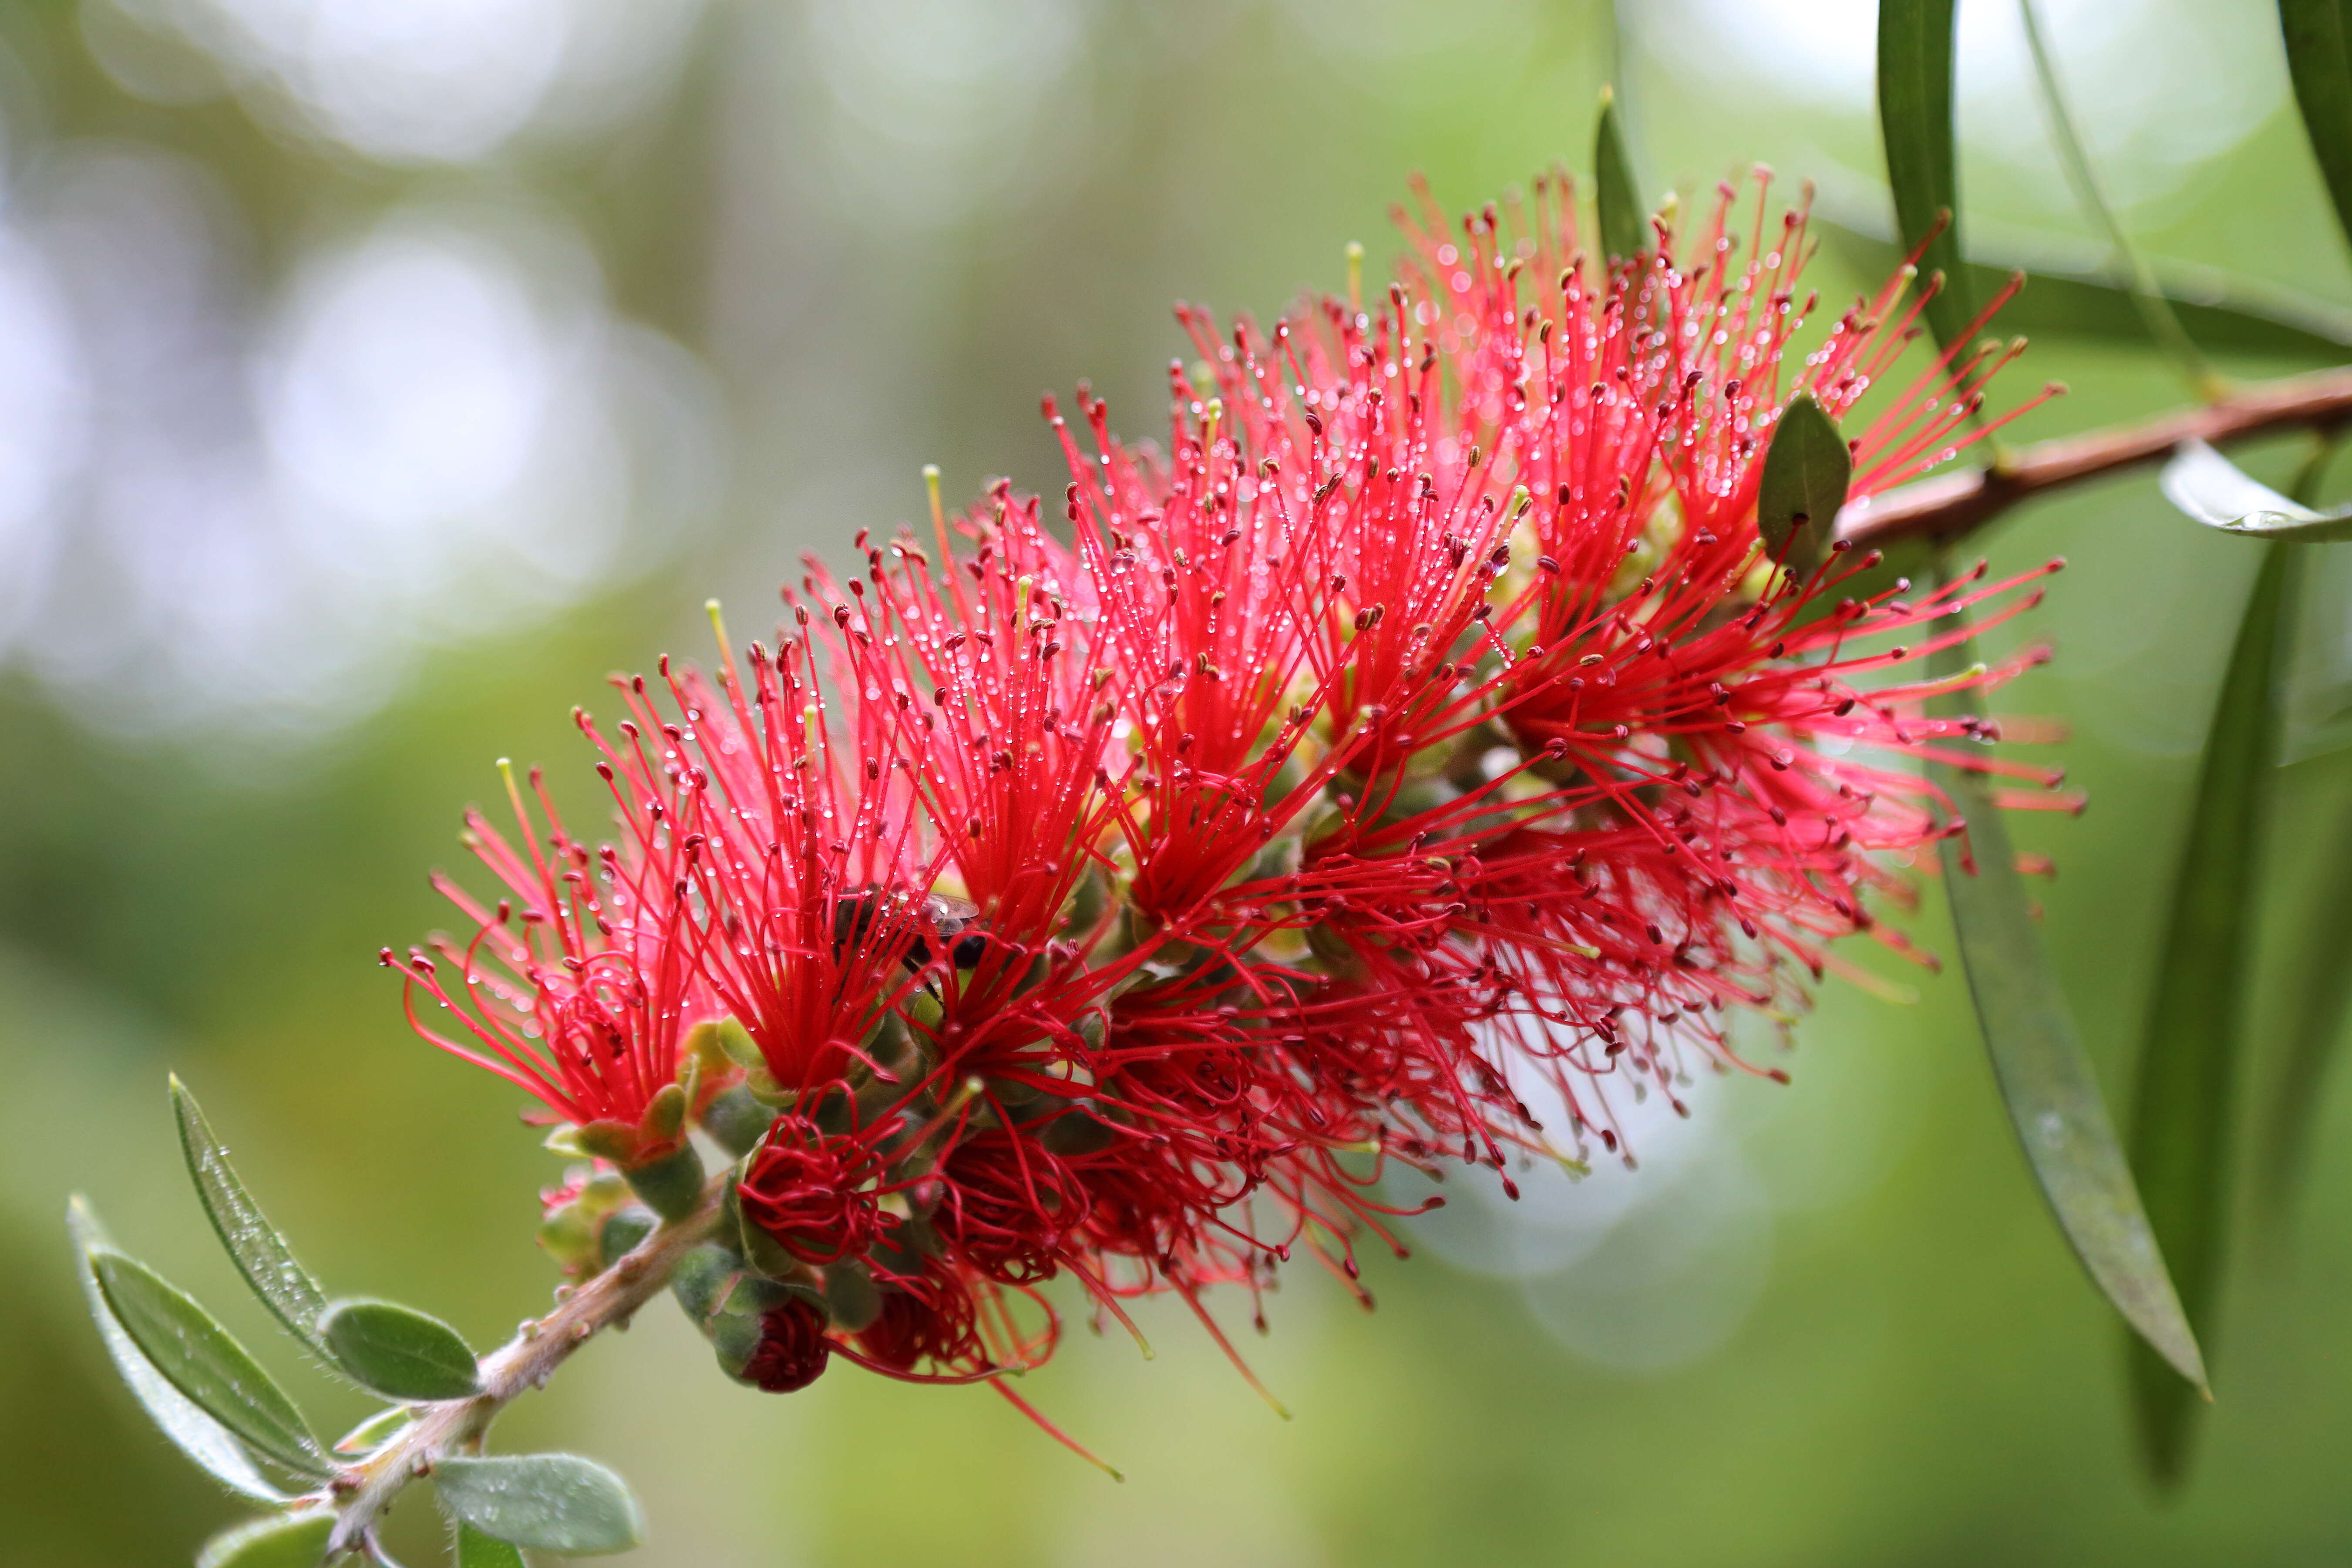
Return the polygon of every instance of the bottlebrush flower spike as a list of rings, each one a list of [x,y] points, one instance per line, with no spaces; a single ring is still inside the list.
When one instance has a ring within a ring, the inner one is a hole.
[[[730,1092],[734,1176],[716,1261],[699,1267],[689,1309],[737,1377],[778,1389],[801,1386],[836,1356],[898,1378],[982,1382],[1022,1404],[996,1373],[1042,1362],[1060,1331],[1038,1287],[1066,1271],[1112,1317],[1137,1293],[1181,1295],[1223,1344],[1204,1291],[1237,1285],[1259,1303],[1277,1265],[1303,1247],[1361,1294],[1352,1249],[1366,1234],[1394,1245],[1377,1183],[1388,1161],[1435,1170],[1622,1148],[1612,1097],[1639,1085],[1676,1104],[1695,1060],[1740,1067],[1724,1014],[1801,1006],[1832,942],[1866,930],[1901,949],[1869,908],[1907,891],[1892,862],[1949,831],[1943,803],[1896,760],[1951,750],[1984,727],[1927,716],[1926,698],[1990,686],[2032,659],[1939,682],[1905,677],[1957,634],[1934,623],[1964,605],[1995,623],[2031,605],[2022,578],[1929,593],[1858,584],[1870,561],[1768,559],[1757,520],[1771,433],[1800,393],[1848,418],[1914,333],[1901,279],[1838,320],[1822,346],[1799,358],[1803,211],[1733,232],[1734,192],[1679,254],[1663,226],[1659,247],[1606,271],[1581,252],[1565,183],[1539,182],[1532,206],[1473,216],[1457,241],[1432,219],[1401,219],[1413,247],[1375,309],[1325,300],[1263,331],[1179,310],[1203,367],[1173,370],[1167,449],[1127,447],[1083,386],[1076,428],[1047,403],[1071,478],[1065,540],[998,481],[951,521],[933,503],[929,539],[859,534],[864,571],[839,580],[814,563],[772,651],[757,643],[709,679],[664,660],[658,682],[624,681],[619,740],[598,732],[625,841],[597,862],[557,833],[545,861],[483,833],[484,856],[528,908],[573,911],[526,950],[507,916],[469,905],[484,933],[460,958],[469,991],[520,1005],[543,1032],[635,994],[597,977],[643,971],[645,1004],[594,1037],[604,1053],[542,1055],[523,1036],[441,1043],[592,1116],[630,1103],[606,1079],[677,1068],[682,1025],[705,1022],[749,1072]],[[1984,381],[2012,350],[1940,357],[1849,444],[1866,496],[1999,426],[1975,424]],[[528,984],[478,986],[475,950],[529,965]],[[442,994],[432,958],[412,962],[413,984]]]

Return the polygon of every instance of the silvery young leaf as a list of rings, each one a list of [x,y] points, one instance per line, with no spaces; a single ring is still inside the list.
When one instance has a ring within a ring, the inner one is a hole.
[[[2307,136],[2325,180],[2343,234],[2352,241],[2352,4],[2345,0],[2279,0],[2279,12],[2292,82]]]
[[[2226,1256],[2231,1113],[2239,1069],[2262,840],[2283,730],[2284,620],[2292,597],[2301,552],[2275,542],[2266,551],[2235,640],[2206,739],[2142,1041],[2130,1140],[2133,1164],[2160,1246],[2172,1267],[2189,1318],[2210,1338]],[[2146,1459],[2158,1482],[2172,1485],[2184,1475],[2195,1403],[2189,1387],[2135,1348],[2133,1379]]]
[[[331,1446],[333,1454],[348,1456],[367,1454],[379,1447],[414,1419],[415,1411],[396,1405],[378,1412],[362,1421]]]
[[[1944,289],[1926,305],[1925,314],[1937,342],[1948,348],[1964,335],[1972,317],[1960,260],[1953,119],[1954,0],[1881,0],[1877,35],[1877,97],[1882,136],[1900,239],[1907,253],[1936,234],[1922,254],[1922,270],[1944,274]]]
[[[485,1458],[450,1458],[440,1462],[434,1474],[441,1504],[459,1521],[501,1542],[576,1555],[623,1552],[642,1542],[645,1524],[637,1504],[624,1482],[608,1468],[583,1458],[563,1453]]]
[[[323,1353],[315,1325],[327,1302],[322,1289],[293,1256],[285,1239],[268,1222],[236,1175],[194,1097],[174,1074],[170,1080],[170,1094],[188,1168],[207,1214],[222,1242],[254,1290],[293,1336]]]
[[[459,1520],[456,1524],[453,1546],[457,1568],[526,1568],[520,1551],[514,1545],[489,1536]]]
[[[163,1433],[193,1461],[229,1490],[256,1501],[273,1503],[284,1500],[284,1494],[269,1483],[230,1432],[180,1392],[154,1368],[122,1327],[100,1289],[89,1258],[90,1248],[108,1247],[108,1237],[79,1194],[68,1201],[68,1226],[76,1249],[78,1272],[89,1307],[117,1372]]]
[[[2194,343],[2210,352],[2338,364],[2352,358],[2352,314],[2290,290],[2238,279],[2210,268],[2150,259],[2149,266],[2161,295]],[[2001,330],[2032,335],[2141,344],[2151,342],[2146,318],[2130,295],[2099,272],[2097,257],[2074,251],[2061,240],[2040,246],[1997,243],[1980,236],[1973,246],[1982,261],[1963,261],[1958,271],[1971,300],[1990,300],[2011,277],[2021,276],[2025,285],[2001,310],[1996,322]],[[1903,252],[1865,221],[1851,227],[1816,216],[1809,226],[1866,276],[1883,277],[1900,262]]]
[[[1612,262],[1632,258],[1652,249],[1643,204],[1623,141],[1612,91],[1604,88],[1595,136],[1596,203],[1605,257]]]
[[[2352,507],[2317,511],[2259,484],[2204,441],[2183,442],[2162,471],[2159,482],[2166,498],[2187,516],[2226,534],[2297,543],[2315,543],[2352,539]]]
[[[1949,798],[1969,829],[1966,839],[1946,837],[1938,847],[1958,950],[1997,1082],[2031,1169],[2063,1233],[2099,1289],[2139,1335],[2181,1375],[2203,1386],[2204,1365],[2060,986],[2035,929],[2003,820],[1981,775],[1950,764],[1929,762],[1927,774]],[[1934,654],[1937,673],[1956,674],[1974,658],[1971,644]],[[1948,715],[1964,710],[1967,700],[1955,694],[1931,700],[1934,710]]]
[[[131,1258],[105,1247],[92,1247],[87,1253],[103,1297],[125,1331],[159,1373],[259,1456],[301,1476],[322,1479],[329,1472],[317,1441],[293,1404],[243,1348],[193,1300]]]
[[[317,1508],[247,1521],[212,1537],[197,1557],[195,1568],[320,1568],[335,1521],[331,1509]]]
[[[415,1401],[462,1398],[479,1391],[476,1356],[457,1331],[440,1321],[409,1308],[383,1300],[359,1299],[341,1301],[330,1306],[318,1321],[318,1336],[333,1362],[364,1387],[392,1398]]]
[[[1844,501],[1852,471],[1851,453],[1837,426],[1808,393],[1793,397],[1773,431],[1759,480],[1757,522],[1768,553],[1801,578],[1825,560],[1838,513]]]

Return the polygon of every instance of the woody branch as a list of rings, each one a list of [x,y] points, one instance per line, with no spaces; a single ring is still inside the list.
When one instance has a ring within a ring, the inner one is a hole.
[[[2338,369],[2246,386],[2201,407],[2172,413],[2150,420],[2044,441],[2010,452],[1992,467],[1929,478],[1845,507],[1839,519],[1838,538],[1864,550],[1911,539],[1952,540],[1989,523],[2018,504],[2089,480],[2160,460],[2185,441],[2202,440],[2213,445],[2297,428],[2326,432],[2352,420],[2352,370]]]

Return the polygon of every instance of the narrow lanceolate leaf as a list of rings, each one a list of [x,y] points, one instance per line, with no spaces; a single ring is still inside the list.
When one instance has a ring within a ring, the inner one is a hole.
[[[477,1357],[456,1331],[436,1318],[389,1301],[362,1299],[338,1302],[328,1308],[319,1321],[318,1333],[329,1357],[353,1379],[373,1391],[398,1400],[425,1401],[460,1398],[479,1392]]]
[[[1963,337],[1972,318],[1959,262],[1956,153],[1953,117],[1954,0],[1881,0],[1877,37],[1877,98],[1884,149],[1901,242],[1907,251],[1924,246],[1922,270],[1944,275],[1944,289],[1926,306],[1926,318],[1938,342],[1948,348]]]
[[[273,1503],[284,1500],[284,1495],[265,1478],[242,1445],[223,1426],[189,1399],[159,1373],[122,1327],[100,1289],[89,1258],[91,1248],[110,1247],[104,1232],[80,1195],[68,1200],[68,1226],[76,1249],[78,1272],[89,1308],[119,1374],[162,1432],[193,1461],[230,1491],[257,1501]]]
[[[1774,429],[1760,477],[1758,503],[1759,529],[1769,554],[1801,577],[1809,574],[1826,558],[1838,513],[1844,501],[1852,472],[1851,452],[1837,426],[1810,395],[1801,393],[1792,399]]]
[[[206,1543],[196,1560],[195,1568],[317,1568],[322,1563],[335,1520],[331,1510],[320,1508],[247,1521],[218,1534]]]
[[[441,1461],[434,1474],[442,1505],[459,1521],[495,1539],[518,1545],[578,1555],[609,1553],[626,1550],[642,1542],[645,1526],[639,1507],[624,1482],[609,1469],[590,1460],[563,1453],[487,1458],[453,1458]]]
[[[105,1300],[126,1332],[157,1372],[257,1454],[299,1475],[323,1479],[329,1470],[317,1441],[295,1406],[243,1347],[195,1301],[134,1260],[104,1247],[92,1247],[88,1255]]]
[[[2341,230],[2352,241],[2352,4],[2345,0],[2279,0],[2279,11],[2292,81],[2306,132],[2328,189]]]
[[[2337,821],[2331,842],[2319,851],[2320,884],[2302,922],[2306,947],[2300,974],[2289,989],[2286,1057],[2265,1121],[2261,1157],[2262,1197],[2273,1221],[2290,1215],[2310,1150],[2312,1133],[2352,1006],[2352,817]]]
[[[284,1237],[271,1226],[236,1175],[195,1100],[174,1074],[170,1080],[170,1092],[187,1165],[207,1214],[224,1245],[257,1294],[297,1339],[320,1350],[315,1325],[327,1302],[320,1287],[293,1256]]]
[[[1596,129],[1595,144],[1596,200],[1601,235],[1606,257],[1612,263],[1634,257],[1653,248],[1643,203],[1623,140],[1612,89],[1604,89]]]
[[[2210,268],[2149,260],[2158,292],[2194,343],[2207,352],[2337,364],[2352,358],[2352,313],[2291,290],[2234,277]],[[2002,330],[2034,336],[2146,345],[2152,342],[2147,318],[2130,292],[2099,271],[2095,260],[2055,241],[2045,247],[2006,247],[1980,238],[1972,246],[1980,259],[1962,262],[1958,273],[1971,300],[1990,299],[2013,277],[2022,277],[2023,286],[2002,308],[1997,322]],[[1885,276],[1903,254],[1872,225],[1846,226],[1815,215],[1809,226],[1866,276]]]
[[[2226,1252],[2231,1111],[2238,1076],[2261,838],[2282,731],[2283,624],[2300,552],[2275,542],[2268,548],[2242,618],[2208,731],[2143,1039],[2130,1143],[2134,1169],[2191,1320],[2210,1339]],[[2135,1352],[2133,1369],[2146,1455],[2158,1480],[2170,1484],[2183,1474],[2195,1402],[2190,1389],[2152,1359]]]
[[[2319,511],[2259,484],[2204,442],[2184,442],[2163,469],[2159,483],[2167,498],[2187,516],[2227,534],[2295,543],[2315,543],[2352,539],[2352,507]]]
[[[2187,1379],[2203,1385],[2203,1362],[2059,984],[2036,931],[2003,820],[1981,775],[1950,764],[1930,762],[1927,775],[1949,797],[1967,827],[1967,838],[1946,837],[1939,847],[1958,950],[1998,1084],[2028,1163],[2060,1227],[2097,1287],[2147,1345]],[[1938,673],[1954,674],[1974,658],[1969,644],[1934,656]],[[1942,713],[1962,711],[1964,699],[1943,696],[1932,704]]]
[[[457,1568],[527,1568],[519,1547],[486,1534],[460,1520],[455,1526],[454,1552]]]

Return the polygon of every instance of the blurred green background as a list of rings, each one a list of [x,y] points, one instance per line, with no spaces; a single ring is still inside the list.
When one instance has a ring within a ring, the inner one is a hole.
[[[1863,0],[1674,0],[1625,9],[1524,0],[1204,0],[1162,7],[1090,0],[18,0],[0,11],[0,1559],[94,1568],[181,1562],[233,1509],[145,1426],[81,1313],[59,1222],[68,1189],[309,1390],[214,1247],[180,1171],[162,1087],[178,1069],[331,1290],[412,1299],[488,1343],[547,1300],[532,1191],[555,1174],[503,1087],[415,1041],[373,953],[441,921],[425,880],[500,753],[550,763],[560,795],[591,808],[569,707],[666,647],[701,653],[700,600],[719,593],[750,636],[799,554],[915,514],[925,460],[966,495],[992,473],[1058,483],[1034,395],[1090,375],[1130,434],[1157,428],[1176,297],[1266,314],[1339,279],[1345,240],[1387,254],[1386,209],[1418,167],[1455,211],[1587,149],[1597,88],[1620,81],[1646,177],[1696,194],[1763,159],[1843,214],[1882,213]],[[1691,1125],[1648,1130],[1643,1171],[1531,1189],[1518,1210],[1459,1195],[1412,1262],[1373,1261],[1374,1315],[1297,1269],[1249,1354],[1297,1419],[1277,1420],[1179,1314],[1147,1314],[1157,1360],[1074,1323],[1064,1357],[1025,1392],[1129,1477],[1114,1486],[982,1391],[899,1387],[845,1367],[789,1400],[730,1386],[676,1314],[658,1305],[509,1415],[502,1443],[581,1447],[636,1481],[655,1522],[646,1564],[2334,1563],[2352,1557],[2352,1082],[2332,1080],[2308,1195],[2290,1222],[2240,1231],[2198,1474],[2164,1503],[2137,1476],[2115,1322],[2060,1243],[2014,1151],[1957,982],[1870,961],[1919,998],[1906,1006],[1832,982],[1799,1037],[1793,1087],[1715,1082]],[[2093,806],[2018,829],[2056,861],[2044,928],[2118,1106],[2198,739],[2254,555],[2176,519],[2142,475],[2018,515],[1988,542],[1997,560],[2073,559],[2028,626],[2059,656],[2002,704],[2074,721],[2060,753]],[[2044,7],[2104,178],[2149,250],[2342,301],[2352,287],[2292,111],[2272,7],[2259,0],[2053,0]],[[1960,107],[1970,240],[2083,235],[2043,140],[2011,6],[1963,0]],[[2305,718],[2273,856],[2286,892],[2325,878],[2352,769],[2325,748],[2352,662],[2352,595],[2333,565],[2306,638]],[[2073,384],[2022,435],[2077,429],[2181,400],[2152,357],[2051,340],[2012,378]],[[2265,927],[2265,1007],[2304,946],[2286,897]],[[421,1501],[394,1531],[411,1562],[431,1555]],[[2252,1144],[2276,1064],[2265,1056],[2246,1094]],[[327,1430],[360,1406],[321,1391],[312,1409]],[[1916,931],[1949,950],[1932,883]],[[1863,286],[1822,258],[1827,297]],[[2293,446],[2248,460],[2275,479]]]

